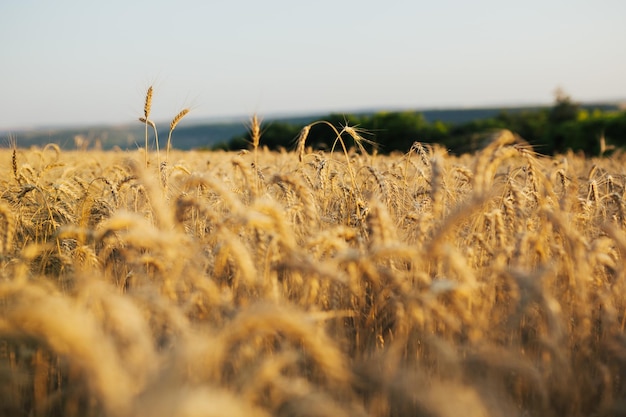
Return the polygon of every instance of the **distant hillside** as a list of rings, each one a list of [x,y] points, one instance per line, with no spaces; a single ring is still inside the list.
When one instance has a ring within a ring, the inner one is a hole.
[[[118,147],[122,149],[134,149],[145,146],[145,133],[144,126],[138,122],[136,124],[119,126],[100,126],[76,128],[50,129],[40,129],[28,131],[10,132],[16,139],[18,147],[27,148],[34,146],[44,146],[49,143],[55,143],[65,149],[90,148],[98,147],[106,150]],[[186,127],[182,122],[174,132],[172,141],[174,147],[185,150],[203,147],[208,147],[238,135],[245,133],[246,129],[245,123],[234,123],[206,124],[198,124]],[[168,133],[167,129],[159,129],[159,141],[162,147],[166,142]],[[151,127],[149,133],[150,142],[154,145],[154,134]],[[9,133],[0,133],[5,138]],[[6,146],[6,141],[0,144],[0,146]]]
[[[134,149],[145,146],[144,126],[138,122],[132,124],[117,126],[100,126],[54,129],[42,129],[7,132],[0,132],[0,146],[8,146],[9,133],[16,138],[18,147],[27,148],[34,146],[42,147],[49,143],[55,143],[65,149],[88,148],[99,147],[106,150],[118,147],[122,149]],[[174,132],[172,141],[175,148],[185,150],[201,148],[209,148],[219,143],[227,142],[234,137],[243,135],[248,128],[243,117],[240,121],[204,123],[190,120],[181,122]],[[493,117],[502,111],[513,113],[544,108],[538,106],[532,107],[523,107],[417,110],[430,122],[440,121],[448,123],[459,124]],[[313,120],[324,119],[324,115],[306,115],[290,117],[269,117],[264,119],[264,126],[278,121],[296,125],[304,125]],[[618,104],[589,104],[582,107],[597,108],[603,110],[618,110]],[[164,146],[168,132],[168,123],[156,124],[163,127],[159,131],[160,144]],[[351,112],[351,114],[364,115],[373,114],[380,110]],[[152,130],[150,130],[150,141],[154,142]]]
[[[432,122],[440,121],[447,123],[458,124],[487,119],[494,117],[503,111],[505,111],[510,114],[532,111],[549,108],[551,106],[518,106],[516,107],[498,107],[476,108],[460,108],[415,110],[424,116],[427,121]],[[613,103],[587,103],[580,107],[591,110],[596,109],[603,111],[612,111],[619,110],[620,105]],[[368,115],[376,113],[376,111],[356,113],[358,115]],[[400,109],[397,111],[404,111]]]

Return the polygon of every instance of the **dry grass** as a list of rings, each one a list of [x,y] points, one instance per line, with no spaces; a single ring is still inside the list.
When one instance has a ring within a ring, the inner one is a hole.
[[[0,324],[0,415],[63,416],[460,416],[609,416],[626,414],[626,296],[624,258],[626,252],[625,157],[620,152],[608,159],[587,159],[571,154],[548,158],[533,153],[508,132],[498,134],[480,154],[452,157],[439,147],[416,144],[406,155],[367,155],[359,145],[363,136],[353,127],[328,129],[342,153],[308,153],[304,144],[311,125],[302,132],[295,153],[272,153],[262,148],[260,121],[252,118],[253,153],[207,153],[168,151],[169,170],[141,163],[143,153],[62,152],[53,146],[40,150],[0,152]],[[355,140],[356,152],[342,138],[342,133]],[[144,119],[150,116],[147,96]]]

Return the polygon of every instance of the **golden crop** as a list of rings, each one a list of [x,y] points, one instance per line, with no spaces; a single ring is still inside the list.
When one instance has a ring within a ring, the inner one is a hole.
[[[42,150],[0,150],[0,415],[61,416],[524,416],[605,416],[626,414],[626,286],[624,282],[626,158],[620,152],[602,160],[569,154],[550,158],[533,153],[509,132],[501,132],[479,154],[453,157],[440,148],[416,143],[409,153],[384,156],[346,149],[342,140],[333,153],[307,150],[305,131],[294,152],[273,153],[259,147],[258,128],[253,152],[234,154],[168,151],[165,164],[143,150],[135,152],[62,151],[52,144]],[[357,130],[343,132],[360,146]]]

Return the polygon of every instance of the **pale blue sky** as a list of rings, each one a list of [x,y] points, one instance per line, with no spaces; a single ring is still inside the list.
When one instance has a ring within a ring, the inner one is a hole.
[[[383,1],[321,0],[305,2],[294,0],[168,1],[4,0],[0,7],[0,130],[27,126],[131,122],[142,115],[144,90],[154,83],[153,120],[168,120],[183,107],[191,107],[195,119],[229,116],[262,115],[316,112],[347,112],[364,108],[420,108],[552,102],[554,88],[560,86],[578,100],[626,99],[626,0],[577,1],[538,0],[516,1],[496,0],[452,1],[387,0]]]

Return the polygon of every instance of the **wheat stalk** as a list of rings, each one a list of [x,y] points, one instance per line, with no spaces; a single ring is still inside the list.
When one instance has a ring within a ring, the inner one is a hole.
[[[260,143],[261,133],[261,122],[256,113],[252,117],[250,123],[250,132],[251,140],[253,148],[253,156],[254,158],[253,167],[259,174],[260,172],[258,165],[258,148]],[[255,175],[255,194],[259,195],[260,181],[259,175]]]
[[[17,157],[17,141],[14,135],[9,135],[9,146],[11,149],[11,156],[12,170],[13,176],[18,185],[22,185],[21,184],[20,178],[18,174]]]
[[[156,133],[156,128],[154,123],[150,121],[149,117],[151,111],[153,91],[153,86],[149,86],[146,93],[144,105],[144,114],[143,118],[138,119],[145,124],[145,166],[148,167],[148,123],[152,126]]]
[[[297,144],[296,151],[298,155],[299,161],[302,162],[304,157],[306,138],[307,140],[312,125],[305,125],[301,130],[297,139]]]
[[[0,257],[8,253],[12,250],[13,240],[15,232],[15,217],[10,207],[6,203],[0,202]]]
[[[169,153],[171,146],[171,136],[173,131],[182,119],[189,113],[190,109],[186,108],[182,110],[171,120],[168,136],[166,154],[166,164],[169,160]]]
[[[260,142],[261,134],[261,122],[257,115],[258,114],[253,114],[250,124],[250,130],[253,148],[255,150],[255,154]],[[256,154],[255,156],[255,164],[257,161]]]

